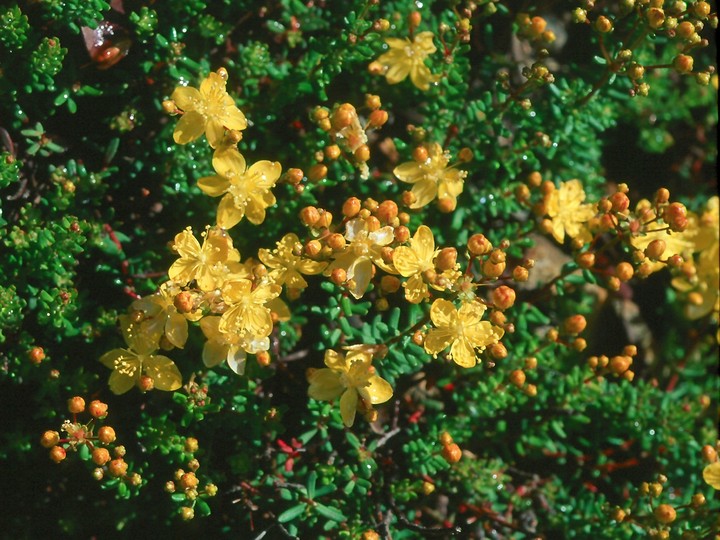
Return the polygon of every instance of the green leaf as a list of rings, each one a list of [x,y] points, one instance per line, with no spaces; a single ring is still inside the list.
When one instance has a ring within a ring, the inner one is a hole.
[[[195,509],[199,516],[205,517],[211,515],[211,509],[207,502],[203,500],[198,498],[195,502]]]
[[[347,520],[347,519],[341,511],[333,507],[323,505],[319,503],[316,503],[315,510],[321,515],[331,520],[338,522],[343,522]]]
[[[285,511],[281,514],[277,518],[280,523],[285,523],[293,520],[305,512],[307,506],[303,503],[301,503],[292,507]]]

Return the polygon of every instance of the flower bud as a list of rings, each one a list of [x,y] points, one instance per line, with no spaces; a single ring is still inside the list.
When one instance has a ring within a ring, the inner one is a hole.
[[[687,55],[683,54],[678,54],[673,60],[672,64],[674,69],[679,73],[683,74],[692,72],[693,68],[694,60],[692,56]]]
[[[56,445],[59,441],[59,432],[49,430],[44,432],[41,438],[40,443],[43,447],[47,448],[51,448]]]
[[[482,272],[485,277],[491,278],[497,278],[501,276],[505,270],[506,266],[504,262],[499,263],[495,264],[489,259],[484,261],[482,265]]]
[[[190,507],[182,507],[180,510],[181,518],[186,521],[191,521],[194,517],[194,509]]]
[[[508,353],[507,348],[501,342],[497,342],[492,344],[488,349],[488,351],[491,357],[496,360],[501,360],[507,357]]]
[[[457,261],[457,250],[451,246],[447,248],[443,248],[438,255],[435,261],[436,268],[442,271],[449,270],[455,268]]]
[[[472,255],[477,256],[483,255],[490,252],[493,247],[489,240],[485,236],[481,234],[473,234],[468,240],[467,246],[469,251]]]
[[[151,376],[144,375],[139,378],[137,385],[141,392],[148,392],[154,389],[154,380]]]
[[[532,384],[527,384],[524,388],[524,393],[529,397],[535,397],[537,394],[537,389],[536,385]]]
[[[388,120],[388,113],[384,110],[378,109],[370,113],[368,119],[367,128],[379,128],[386,124]]]
[[[613,24],[611,20],[604,16],[601,16],[595,21],[594,26],[597,31],[601,33],[607,33],[613,30]]]
[[[387,275],[382,277],[380,283],[380,287],[383,292],[387,294],[391,294],[397,292],[401,286],[401,281],[395,276]]]
[[[381,107],[381,99],[378,95],[370,94],[365,94],[365,106],[371,110],[375,110]]]
[[[633,277],[634,271],[633,267],[630,263],[626,262],[622,262],[617,265],[615,269],[615,273],[619,280],[623,282],[627,282]]]
[[[653,513],[655,517],[660,523],[664,524],[668,524],[673,522],[676,518],[676,510],[671,505],[667,504],[659,504],[655,509]]]
[[[109,444],[115,441],[116,437],[115,431],[112,427],[108,426],[102,426],[98,431],[98,439],[101,443],[105,444]]]
[[[94,400],[88,405],[88,410],[90,414],[93,418],[102,419],[107,416],[108,409],[108,405],[98,400]]]
[[[459,446],[455,442],[447,445],[443,446],[442,452],[442,457],[450,464],[456,463],[460,460],[462,456],[462,452]]]
[[[611,358],[609,363],[609,367],[610,371],[616,375],[620,375],[629,369],[632,363],[632,358],[628,356],[620,355]]]
[[[310,168],[308,172],[308,179],[312,182],[318,182],[323,179],[327,177],[328,170],[326,166],[321,163],[317,163]]]
[[[41,363],[45,358],[46,356],[42,347],[36,346],[28,350],[28,358],[32,364],[37,365]]]
[[[393,221],[398,215],[399,210],[397,205],[394,201],[390,200],[385,200],[380,204],[375,212],[375,216],[383,223],[389,223]]]
[[[197,451],[199,447],[199,444],[197,439],[193,437],[189,437],[185,439],[184,444],[184,451],[190,453],[198,452]]]
[[[654,261],[659,259],[662,255],[666,248],[666,242],[661,239],[656,239],[651,241],[645,249],[644,254],[650,259]]]
[[[509,379],[511,383],[518,388],[521,388],[525,383],[526,379],[526,375],[523,370],[513,370],[510,374]]]
[[[77,396],[70,398],[67,402],[68,409],[71,413],[75,414],[83,412],[85,409],[85,401],[82,397]]]
[[[128,465],[122,458],[118,458],[111,461],[108,466],[108,472],[111,476],[116,477],[121,477],[127,474]]]
[[[179,481],[180,484],[183,489],[190,489],[195,488],[199,485],[199,481],[194,472],[189,472],[182,475]]]
[[[370,158],[370,149],[366,144],[362,144],[355,150],[353,155],[358,162],[363,163],[367,162]]]
[[[91,456],[93,461],[96,465],[101,466],[105,465],[110,459],[110,455],[109,451],[105,448],[101,447],[97,447],[93,449]]]
[[[347,281],[347,274],[345,270],[341,268],[336,268],[332,271],[331,276],[331,281],[335,284],[339,286]]]
[[[714,463],[718,460],[718,456],[717,451],[713,447],[709,445],[702,446],[701,453],[702,459],[707,463]]]
[[[59,446],[55,446],[51,448],[49,453],[50,459],[56,463],[60,463],[62,461],[66,458],[66,453],[65,449]]]
[[[595,255],[591,252],[585,252],[578,254],[575,258],[575,260],[580,267],[584,269],[588,269],[593,267],[595,263]]]
[[[516,298],[515,290],[505,285],[501,285],[492,292],[492,301],[497,309],[504,310],[513,306]]]
[[[394,238],[396,242],[402,243],[407,242],[410,237],[410,231],[406,226],[402,225],[394,228]]]
[[[357,215],[361,208],[361,201],[356,197],[349,197],[343,205],[342,210],[343,215],[348,218],[352,218]]]
[[[357,115],[355,108],[350,103],[345,103],[334,109],[331,120],[333,129],[339,131],[346,127],[350,126],[353,122]]]

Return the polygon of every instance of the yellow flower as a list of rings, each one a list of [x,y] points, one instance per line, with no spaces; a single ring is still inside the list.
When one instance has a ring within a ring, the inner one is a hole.
[[[716,461],[716,462],[706,466],[703,471],[703,478],[707,484],[708,484],[716,490],[720,490],[720,461]]]
[[[197,280],[197,286],[203,291],[208,292],[221,287],[228,273],[240,271],[240,254],[232,245],[232,238],[224,231],[217,228],[208,229],[203,235],[204,239],[201,247],[188,226],[186,230],[176,235],[173,248],[180,255],[180,259],[174,262],[168,272],[170,279],[178,283],[185,285],[193,280]]]
[[[141,376],[148,376],[153,380],[154,388],[166,391],[173,391],[181,386],[182,377],[177,367],[172,360],[165,356],[153,354],[158,347],[143,332],[136,334],[132,331],[138,328],[123,323],[121,315],[121,324],[128,349],[114,349],[101,356],[100,363],[113,370],[109,380],[109,387],[114,394],[123,394],[139,383]]]
[[[372,364],[372,355],[362,350],[352,350],[345,356],[332,350],[326,350],[324,362],[327,367],[315,370],[308,376],[309,386],[308,393],[311,398],[324,401],[333,401],[340,396],[340,411],[344,423],[348,428],[353,425],[357,410],[368,412],[372,410],[372,405],[383,403],[389,400],[393,393],[392,388],[388,382],[377,375]]]
[[[285,286],[290,289],[303,289],[309,286],[301,274],[314,275],[321,273],[328,263],[315,261],[297,255],[302,251],[302,245],[297,235],[293,233],[288,233],[277,244],[277,249],[271,251],[267,249],[260,249],[258,255],[263,264],[271,268],[270,277],[276,284]]]
[[[463,171],[447,166],[449,161],[449,154],[443,151],[440,145],[433,142],[428,148],[428,158],[423,162],[412,161],[404,163],[395,168],[393,172],[396,177],[402,181],[413,185],[411,191],[415,199],[409,207],[415,209],[424,207],[436,198],[441,199],[450,199],[455,205],[458,196],[462,193],[464,180],[467,175],[467,171]]]
[[[410,246],[399,246],[394,250],[393,263],[397,271],[404,277],[410,278],[404,283],[406,299],[412,303],[418,303],[429,296],[427,285],[423,278],[423,272],[434,269],[434,258],[440,252],[435,247],[433,232],[426,225],[420,225],[410,242]]]
[[[437,76],[433,75],[428,67],[424,63],[426,58],[437,50],[433,42],[434,34],[426,31],[416,35],[412,42],[408,39],[390,38],[384,40],[390,49],[378,58],[377,62],[384,66],[386,78],[389,84],[396,84],[406,79],[409,75],[412,82],[416,87],[424,91],[428,90],[430,85],[438,80]]]
[[[202,314],[198,312],[191,312],[184,315],[178,312],[174,304],[174,296],[178,292],[171,282],[161,285],[157,293],[135,300],[131,305],[131,309],[142,313],[142,319],[138,322],[131,322],[127,316],[120,316],[122,330],[129,335],[133,334],[133,339],[146,339],[157,348],[163,335],[174,347],[183,348],[188,336],[188,327],[187,320],[197,320]]]
[[[503,337],[504,330],[486,321],[481,320],[486,308],[483,304],[472,302],[463,304],[458,311],[450,301],[438,299],[433,302],[430,315],[435,327],[428,332],[424,343],[425,349],[429,354],[436,355],[450,345],[450,357],[459,365],[466,368],[473,367],[476,363],[476,349],[484,350],[487,346],[497,342]]]
[[[572,238],[579,238],[586,242],[590,240],[589,230],[582,226],[596,214],[595,204],[582,204],[586,196],[580,180],[571,180],[560,184],[559,188],[554,190],[547,195],[545,200],[546,212],[552,223],[552,234],[557,242],[563,243],[566,234]]]
[[[276,200],[270,190],[275,184],[281,175],[281,167],[279,163],[265,160],[257,162],[247,169],[245,160],[235,147],[231,147],[221,152],[215,152],[212,161],[216,175],[199,179],[198,184],[201,190],[208,195],[215,197],[225,194],[218,207],[217,223],[221,228],[229,229],[237,224],[245,215],[251,223],[258,225],[264,221],[266,208],[275,204]]]
[[[227,73],[222,69],[216,73],[212,73],[202,82],[199,90],[192,87],[177,87],[171,97],[179,109],[185,111],[174,131],[173,138],[177,144],[186,144],[198,138],[204,133],[211,147],[215,148],[223,139],[224,129],[242,130],[247,127],[247,121],[244,115],[235,105],[234,100],[226,93],[226,83]]]
[[[266,305],[280,294],[281,287],[269,281],[262,281],[254,287],[252,281],[245,279],[226,283],[222,294],[225,302],[231,306],[222,316],[219,326],[220,333],[237,333],[242,334],[247,333],[250,339],[260,339],[267,336],[271,333],[273,326],[271,311]]]
[[[356,299],[362,297],[368,287],[373,274],[373,263],[388,272],[395,273],[394,268],[382,260],[381,248],[390,244],[394,239],[394,229],[390,226],[383,227],[375,231],[369,231],[367,223],[364,219],[357,218],[347,222],[345,238],[349,242],[325,271],[328,276],[336,268],[343,268],[346,272],[348,281],[352,280],[354,284],[349,291]]]
[[[244,373],[247,355],[269,350],[269,338],[251,339],[245,334],[221,332],[219,328],[221,318],[216,316],[204,317],[200,322],[200,326],[207,340],[203,348],[202,356],[203,362],[207,367],[214,367],[226,361],[232,371],[239,375]]]

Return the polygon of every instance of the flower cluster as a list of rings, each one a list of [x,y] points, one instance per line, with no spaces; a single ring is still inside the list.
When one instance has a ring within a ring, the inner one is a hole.
[[[68,400],[67,405],[73,419],[64,421],[61,427],[62,435],[57,431],[50,430],[43,433],[40,442],[42,446],[49,449],[49,457],[58,464],[66,459],[68,451],[78,453],[83,460],[91,461],[94,466],[93,477],[99,481],[107,476],[119,487],[121,493],[128,493],[128,486],[139,487],[144,479],[137,473],[130,473],[128,464],[124,459],[126,451],[124,446],[115,444],[116,436],[114,428],[104,423],[108,415],[108,405],[98,400],[94,400],[87,405],[83,397],[75,396]],[[86,412],[90,415],[90,419],[85,423],[78,421],[78,415]]]

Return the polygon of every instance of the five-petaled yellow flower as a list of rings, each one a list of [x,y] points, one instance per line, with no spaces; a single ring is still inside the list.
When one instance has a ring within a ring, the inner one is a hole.
[[[309,286],[301,274],[314,275],[321,273],[327,267],[327,262],[320,262],[301,257],[299,254],[302,250],[302,244],[296,234],[288,232],[277,244],[277,249],[271,251],[267,249],[259,249],[258,256],[263,263],[271,269],[270,277],[277,285],[284,285],[289,289],[303,289]]]
[[[406,299],[412,303],[418,303],[428,296],[428,287],[424,280],[423,273],[429,270],[434,270],[434,259],[440,251],[435,249],[434,235],[428,226],[420,225],[410,242],[410,246],[400,246],[395,249],[393,255],[393,263],[397,271],[404,277],[410,278],[404,283]]]
[[[220,332],[227,333],[235,332],[241,334],[247,333],[250,339],[260,339],[267,336],[271,333],[273,326],[271,311],[267,304],[281,293],[281,287],[269,281],[265,280],[257,284],[247,279],[242,279],[226,283],[221,294],[230,307],[222,316],[219,326]]]
[[[346,272],[348,281],[353,283],[349,290],[356,299],[362,297],[368,287],[373,274],[373,263],[388,272],[395,273],[394,268],[383,261],[381,249],[394,241],[394,231],[392,227],[387,226],[371,232],[365,219],[357,218],[347,222],[345,238],[349,242],[327,269],[325,273],[329,275],[335,268],[343,268]]]
[[[136,334],[132,331],[132,327],[123,323],[123,333],[128,349],[117,348],[110,351],[100,357],[100,363],[113,370],[109,380],[109,387],[114,394],[123,394],[140,382],[142,375],[152,378],[154,388],[166,391],[173,391],[180,387],[182,382],[182,375],[172,360],[166,356],[152,354],[158,349],[152,340],[146,339],[142,330]]]
[[[458,311],[451,302],[443,299],[438,299],[433,302],[430,314],[432,322],[435,327],[428,332],[424,344],[426,352],[435,356],[450,345],[450,355],[453,361],[462,367],[468,368],[476,365],[476,349],[483,350],[488,346],[499,341],[505,333],[503,329],[493,325],[488,321],[481,320],[486,308],[483,304],[476,302],[464,303]]]
[[[200,321],[200,326],[207,340],[203,348],[202,355],[203,363],[208,367],[214,367],[225,361],[234,373],[240,375],[244,373],[247,355],[269,350],[269,340],[268,336],[257,339],[252,339],[245,333],[224,333],[220,331],[219,326],[221,318],[216,316],[207,316]]]
[[[396,177],[404,182],[413,184],[411,191],[414,196],[414,201],[410,204],[410,208],[417,209],[425,206],[435,199],[449,199],[452,203],[450,208],[454,208],[457,202],[457,197],[463,192],[463,185],[467,172],[447,166],[449,161],[449,154],[443,151],[441,146],[437,143],[433,143],[427,147],[428,158],[423,162],[412,161],[404,163],[395,168],[393,172]]]
[[[385,76],[389,84],[396,84],[406,79],[409,75],[412,82],[416,87],[424,91],[428,90],[431,83],[437,82],[438,77],[432,74],[425,62],[426,58],[437,50],[433,42],[434,36],[432,32],[426,31],[416,35],[412,42],[408,39],[390,38],[384,40],[390,49],[378,58],[377,62],[385,68]]]
[[[170,279],[184,286],[195,279],[198,287],[206,293],[222,286],[228,274],[241,272],[240,254],[232,245],[232,240],[226,231],[216,228],[211,228],[205,232],[202,247],[189,228],[176,235],[173,247],[181,257],[170,268],[168,272]]]
[[[545,198],[546,212],[552,223],[552,234],[557,242],[563,243],[566,234],[573,239],[578,238],[584,241],[590,241],[590,234],[584,224],[596,214],[596,206],[592,204],[582,204],[586,196],[580,181],[576,179],[561,183],[560,187],[551,191]]]
[[[327,368],[318,369],[311,372],[308,378],[310,385],[308,391],[310,397],[317,400],[333,401],[340,396],[340,411],[344,423],[348,428],[353,425],[357,409],[366,412],[372,410],[372,405],[383,403],[389,400],[393,393],[392,388],[388,382],[377,375],[372,364],[372,354],[363,350],[352,350],[345,356],[332,350],[326,350],[324,362]]]
[[[202,82],[199,90],[192,87],[177,87],[171,97],[177,107],[185,112],[174,130],[173,137],[177,144],[186,144],[198,138],[204,133],[211,147],[215,148],[222,140],[224,135],[224,129],[242,130],[247,127],[247,120],[243,113],[238,109],[226,90],[227,72],[222,68],[216,73],[212,73]]]
[[[281,166],[278,162],[260,161],[247,168],[245,159],[234,146],[223,150],[215,153],[212,160],[213,166],[217,174],[213,176],[200,178],[198,184],[201,190],[208,195],[215,197],[225,194],[218,207],[217,223],[221,228],[229,229],[234,226],[245,217],[252,223],[258,225],[264,221],[266,213],[266,208],[275,204],[276,200],[271,191],[281,174]]]
[[[174,304],[175,295],[181,290],[171,282],[166,282],[160,286],[157,292],[134,301],[131,305],[131,309],[142,314],[140,322],[132,322],[128,316],[119,316],[123,333],[132,334],[134,340],[146,340],[153,344],[154,348],[158,348],[163,337],[174,347],[183,348],[188,337],[188,320],[196,321],[203,315],[198,309],[185,314],[179,313]]]

